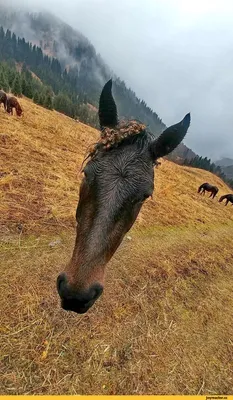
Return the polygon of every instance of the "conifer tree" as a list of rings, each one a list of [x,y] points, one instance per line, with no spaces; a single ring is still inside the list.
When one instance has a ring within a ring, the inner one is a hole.
[[[37,90],[35,90],[33,98],[34,103],[39,104],[39,94]]]
[[[17,73],[14,80],[12,87],[12,93],[17,96],[21,96],[22,94],[22,89],[21,78],[19,74]]]
[[[42,90],[39,94],[38,99],[38,103],[36,103],[42,106],[44,105],[45,97],[44,93]]]
[[[73,104],[67,95],[63,94],[64,93],[59,93],[54,99],[54,107],[56,110],[61,112],[67,115],[72,117],[73,115]]]
[[[13,68],[9,68],[7,72],[9,85],[11,87],[13,86],[13,82],[14,82],[16,76],[16,72]]]
[[[54,109],[53,108],[53,104],[52,97],[49,93],[46,95],[45,94],[44,103],[43,105],[45,105],[43,106],[50,110]]]
[[[29,98],[32,98],[33,96],[33,92],[31,82],[26,80],[24,77],[22,80],[22,91],[23,95],[24,95]]]
[[[0,89],[1,89],[6,92],[10,91],[9,90],[9,85],[5,75],[3,71],[0,71]]]

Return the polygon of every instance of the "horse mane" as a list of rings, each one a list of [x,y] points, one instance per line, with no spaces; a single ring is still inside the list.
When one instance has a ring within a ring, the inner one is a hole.
[[[227,196],[227,194],[223,195],[222,195],[219,200],[219,202],[222,202]]]
[[[128,121],[122,120],[117,126],[113,128],[109,127],[103,127],[101,130],[100,138],[98,142],[93,145],[88,149],[88,153],[83,162],[82,166],[87,159],[95,159],[98,155],[110,150],[115,149],[123,145],[137,144],[138,149],[142,149],[152,140],[153,136],[149,131],[146,126],[146,125],[136,120],[132,120]]]

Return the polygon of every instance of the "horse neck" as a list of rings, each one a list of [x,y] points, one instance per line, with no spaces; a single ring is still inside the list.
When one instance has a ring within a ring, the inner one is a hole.
[[[17,115],[18,114],[22,113],[22,110],[19,104],[17,104],[15,108],[16,108]]]

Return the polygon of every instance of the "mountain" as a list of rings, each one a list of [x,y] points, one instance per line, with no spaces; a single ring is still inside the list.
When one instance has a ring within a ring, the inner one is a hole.
[[[217,161],[215,161],[215,164],[221,166],[219,167],[224,167],[233,166],[233,159],[229,158],[223,158]]]
[[[224,173],[228,179],[233,179],[233,159],[229,158],[223,158],[219,160],[214,163],[222,168],[221,169]]]
[[[233,165],[228,165],[230,166],[221,167],[221,169],[228,179],[233,179]]]
[[[58,59],[61,65],[61,69],[67,71],[73,79],[73,88],[76,87],[76,94],[81,102],[85,101],[91,109],[97,111],[99,96],[102,86],[110,77],[114,77],[113,93],[117,103],[120,118],[135,118],[145,123],[154,134],[158,135],[164,130],[166,126],[156,113],[142,100],[137,97],[134,91],[128,88],[125,83],[110,70],[99,54],[97,54],[94,47],[86,37],[56,17],[48,13],[31,13],[24,10],[15,11],[2,5],[0,7],[0,24],[6,29],[12,30],[15,34],[36,46],[40,47],[45,55]],[[182,143],[178,147],[175,151],[169,155],[168,159],[178,162],[183,159],[190,159],[196,156],[194,152]],[[80,118],[85,122],[96,126],[96,119],[92,114],[89,119]]]
[[[52,15],[47,13],[31,13],[24,11],[15,12],[8,8],[0,6],[0,24],[5,30],[8,29],[34,46],[39,46],[42,50],[44,55],[53,57],[59,60],[61,67],[61,72],[69,73],[69,78],[72,79],[72,87],[77,97],[81,96],[81,99],[97,108],[100,93],[104,84],[110,77],[114,78],[113,92],[118,106],[118,110],[120,118],[136,118],[148,125],[149,129],[157,135],[165,128],[165,125],[155,112],[142,100],[138,98],[132,90],[126,87],[125,83],[112,72],[109,67],[105,64],[100,55],[96,53],[94,46],[83,35]]]
[[[175,162],[183,164],[183,162],[186,158],[186,160],[190,160],[194,159],[197,155],[190,149],[185,145],[182,142],[174,151],[167,156],[167,160],[168,159]]]
[[[222,159],[214,162],[215,164],[220,166],[221,167],[228,167],[232,165],[233,165],[233,160],[232,158],[228,158],[227,157],[223,158],[220,158]]]

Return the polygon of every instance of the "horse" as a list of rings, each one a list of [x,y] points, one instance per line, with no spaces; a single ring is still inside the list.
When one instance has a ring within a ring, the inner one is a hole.
[[[145,200],[152,196],[154,188],[154,164],[157,159],[171,153],[181,142],[189,129],[191,117],[189,113],[178,123],[165,129],[161,135],[157,137],[147,129],[145,125],[136,121],[118,121],[116,102],[112,95],[112,80],[109,80],[104,86],[100,95],[98,112],[100,125],[100,136],[98,141],[89,151],[88,155],[83,162],[83,177],[80,187],[78,205],[76,211],[76,219],[77,223],[75,243],[71,259],[57,278],[57,290],[61,300],[61,308],[81,314],[90,309],[103,292],[105,267],[116,251],[126,234],[134,223]]]
[[[13,115],[13,108],[15,108],[17,116],[21,116],[23,111],[18,101],[15,97],[11,96],[7,96],[7,112],[12,115]]]
[[[2,90],[0,90],[0,107],[2,103],[6,112],[7,109],[7,94]]]
[[[219,190],[216,186],[211,185],[208,183],[203,183],[198,189],[198,193],[205,195],[205,191],[210,192],[212,193],[210,195],[209,198],[211,197],[214,198],[217,194]]]
[[[226,207],[229,201],[232,203],[233,206],[233,194],[227,194],[222,196],[221,196],[219,200],[219,202],[222,202],[225,198],[226,200],[226,201],[225,205]]]

